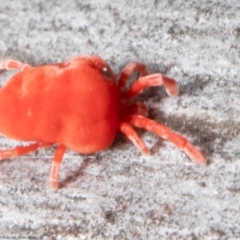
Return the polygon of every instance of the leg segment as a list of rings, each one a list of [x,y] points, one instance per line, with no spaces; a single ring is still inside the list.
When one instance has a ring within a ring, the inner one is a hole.
[[[38,143],[34,143],[27,146],[18,146],[12,149],[8,150],[0,150],[0,160],[6,159],[9,158],[18,156],[23,155],[36,150],[41,147],[44,147],[52,145],[53,144],[47,144],[36,142]]]
[[[148,108],[144,103],[140,102],[136,102],[132,104],[126,104],[128,105],[122,104],[121,108],[121,112],[125,114],[135,115],[139,115],[147,117],[148,115]]]
[[[119,129],[120,131],[126,135],[128,139],[132,141],[135,146],[143,153],[149,155],[150,155],[150,151],[146,146],[145,144],[132,127],[131,125],[125,122],[120,122]]]
[[[26,68],[30,68],[31,66],[27,64],[22,63],[22,62],[10,59],[8,60],[0,61],[0,70],[21,70],[21,71],[25,69]]]
[[[125,120],[131,123],[135,126],[151,131],[155,133],[159,136],[164,139],[168,139],[178,147],[184,151],[192,160],[198,163],[202,163],[203,164],[207,162],[205,158],[202,153],[198,150],[185,138],[180,135],[173,132],[168,128],[165,126],[147,118],[140,116],[128,115]]]
[[[127,81],[131,76],[134,72],[139,72],[141,76],[145,76],[149,74],[149,73],[145,64],[143,64],[135,62],[129,62],[121,72],[118,85],[121,90],[125,87]]]
[[[178,95],[179,91],[179,88],[175,80],[172,79],[158,73],[156,74],[154,74],[143,77],[141,77],[134,82],[131,87],[127,91],[123,93],[123,98],[127,99],[131,99],[133,97],[137,95],[142,91],[148,87],[153,86],[159,86],[163,85],[166,89],[166,91],[170,96],[174,96]]]
[[[66,146],[59,144],[57,147],[56,152],[55,150],[54,158],[52,162],[51,170],[50,175],[50,184],[53,189],[58,189],[58,177],[59,171],[63,156],[66,150]]]

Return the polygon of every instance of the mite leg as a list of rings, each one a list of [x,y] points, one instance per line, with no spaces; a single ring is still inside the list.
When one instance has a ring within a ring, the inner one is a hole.
[[[52,162],[51,170],[50,175],[50,184],[53,189],[58,189],[58,179],[59,171],[63,156],[66,150],[66,146],[59,144],[57,147],[56,152],[55,150],[54,158]]]
[[[119,79],[118,85],[121,90],[125,87],[127,81],[131,76],[134,72],[139,72],[141,76],[145,76],[149,74],[149,72],[145,64],[143,64],[135,62],[129,62],[121,72]]]
[[[135,146],[143,153],[149,155],[150,155],[150,151],[146,146],[144,142],[142,140],[138,135],[136,131],[133,129],[131,125],[125,122],[120,122],[119,126],[119,130],[126,135],[128,139],[132,141]]]
[[[129,122],[135,126],[151,131],[155,133],[159,136],[164,139],[167,139],[173,143],[178,147],[184,151],[193,161],[204,164],[207,162],[205,158],[202,153],[193,146],[187,139],[180,135],[171,131],[172,130],[163,125],[142,116],[137,116],[131,115],[133,116],[128,115],[130,116],[126,116],[126,117],[128,121]]]
[[[132,104],[122,104],[121,108],[121,112],[125,114],[135,115],[139,115],[147,117],[148,115],[148,108],[144,103],[140,102],[136,102]]]
[[[158,74],[154,74],[138,78],[131,86],[127,91],[122,93],[123,98],[127,99],[127,100],[137,95],[141,92],[148,87],[155,86],[161,86],[161,85],[165,87],[166,91],[170,96],[174,96],[178,95],[179,91],[179,88],[175,80],[167,77],[161,74],[157,73]]]
[[[38,143],[34,143],[27,146],[18,146],[12,149],[8,150],[0,150],[0,160],[1,160],[13,157],[18,156],[24,155],[28,153],[36,150],[41,147],[44,147],[52,145],[53,144],[42,143],[36,142]]]
[[[22,63],[22,62],[10,59],[2,61],[0,61],[0,70],[21,70],[21,71],[27,68],[30,68],[31,66],[27,64]]]

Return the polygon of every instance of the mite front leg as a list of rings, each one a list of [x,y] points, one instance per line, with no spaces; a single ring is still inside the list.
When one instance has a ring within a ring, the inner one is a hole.
[[[118,85],[122,91],[125,86],[127,81],[131,76],[134,72],[139,72],[141,76],[145,76],[149,74],[149,72],[145,64],[143,64],[136,62],[129,62],[121,72],[119,80]]]
[[[161,124],[149,119],[142,116],[138,116],[131,115],[127,116],[126,115],[126,120],[131,123],[135,126],[151,131],[155,133],[159,136],[164,139],[167,139],[173,143],[178,147],[184,151],[192,160],[198,163],[204,164],[208,161],[206,159],[200,151],[196,149],[196,147],[191,144],[187,139],[180,135],[171,131],[169,128]]]
[[[178,95],[179,91],[179,89],[178,85],[175,80],[167,77],[167,76],[157,73],[158,74],[154,74],[143,77],[138,78],[131,86],[127,91],[122,93],[123,98],[128,100],[137,95],[141,92],[148,87],[155,86],[164,86],[168,95],[173,96],[174,96]]]
[[[21,71],[27,68],[30,68],[31,66],[27,64],[22,63],[22,62],[10,59],[2,61],[0,61],[0,70],[21,70]]]
[[[126,104],[122,103],[121,108],[121,112],[124,114],[135,115],[139,115],[147,117],[148,115],[148,108],[144,103],[140,102],[136,102],[131,104]]]
[[[55,150],[54,158],[52,162],[51,170],[50,175],[50,184],[53,189],[58,189],[58,179],[59,171],[63,156],[66,150],[66,146],[60,144],[56,147],[58,148]]]
[[[141,152],[145,154],[150,155],[150,151],[146,146],[144,142],[142,140],[138,135],[136,131],[133,129],[131,125],[125,122],[120,122],[119,126],[119,130],[126,135],[126,136],[129,140],[133,142],[133,143]]]

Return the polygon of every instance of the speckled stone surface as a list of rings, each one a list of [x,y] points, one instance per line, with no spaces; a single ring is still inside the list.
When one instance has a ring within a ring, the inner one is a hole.
[[[53,152],[51,148],[7,161],[0,162],[0,239],[151,239],[240,239],[240,33],[240,4],[238,0],[220,1],[158,1],[90,1],[86,2],[74,0],[56,1],[18,0],[18,1],[0,1],[0,59],[13,58],[33,65],[60,62],[77,55],[88,54],[96,54],[102,56],[112,67],[117,74],[128,61],[137,61],[146,63],[152,72],[161,72],[174,78],[180,83],[180,96],[171,98],[160,88],[150,89],[140,96],[150,108],[150,117],[166,125],[190,139],[206,156],[209,162],[208,166],[200,166],[190,161],[186,155],[170,143],[162,140],[151,133],[142,131],[141,135],[146,143],[152,150],[152,156],[143,156],[130,142],[119,134],[110,149],[90,156],[86,156],[68,151],[65,156],[60,175],[60,180],[63,187],[57,192],[53,192],[48,185],[48,179]],[[0,148],[10,148],[18,143],[0,138]],[[9,73],[0,72],[1,86],[10,77]]]

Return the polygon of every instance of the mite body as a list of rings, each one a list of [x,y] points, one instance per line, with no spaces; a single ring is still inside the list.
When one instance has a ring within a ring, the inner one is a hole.
[[[5,86],[0,89],[0,132],[5,136],[9,138],[28,141],[38,141],[46,143],[60,143],[75,151],[83,153],[92,153],[108,147],[112,142],[116,133],[120,109],[120,97],[115,78],[109,67],[100,58],[96,58],[79,57],[62,64],[39,66],[41,67],[24,67],[23,70],[12,77]],[[109,78],[104,75],[103,68],[106,66],[109,70]]]
[[[0,90],[0,133],[9,138],[24,141],[35,141],[35,143],[25,146],[20,146],[10,150],[0,150],[0,159],[5,159],[10,157],[22,155],[39,148],[58,144],[53,160],[50,176],[50,180],[52,188],[58,188],[58,174],[61,162],[66,148],[82,153],[92,153],[105,149],[111,145],[118,131],[122,132],[134,143],[136,147],[144,153],[149,154],[149,150],[133,128],[136,126],[154,132],[162,138],[169,140],[184,151],[193,160],[200,163],[205,163],[206,159],[189,141],[161,124],[147,118],[148,108],[141,102],[135,102],[131,99],[147,87],[163,85],[170,96],[178,95],[178,86],[174,80],[160,74],[149,75],[146,65],[134,62],[130,62],[122,71],[118,82],[116,77],[108,64],[98,56],[80,56],[63,63],[46,65],[35,67],[13,60],[0,61],[0,69],[13,70],[20,69]],[[133,72],[140,72],[140,77],[126,90],[126,85]]]

